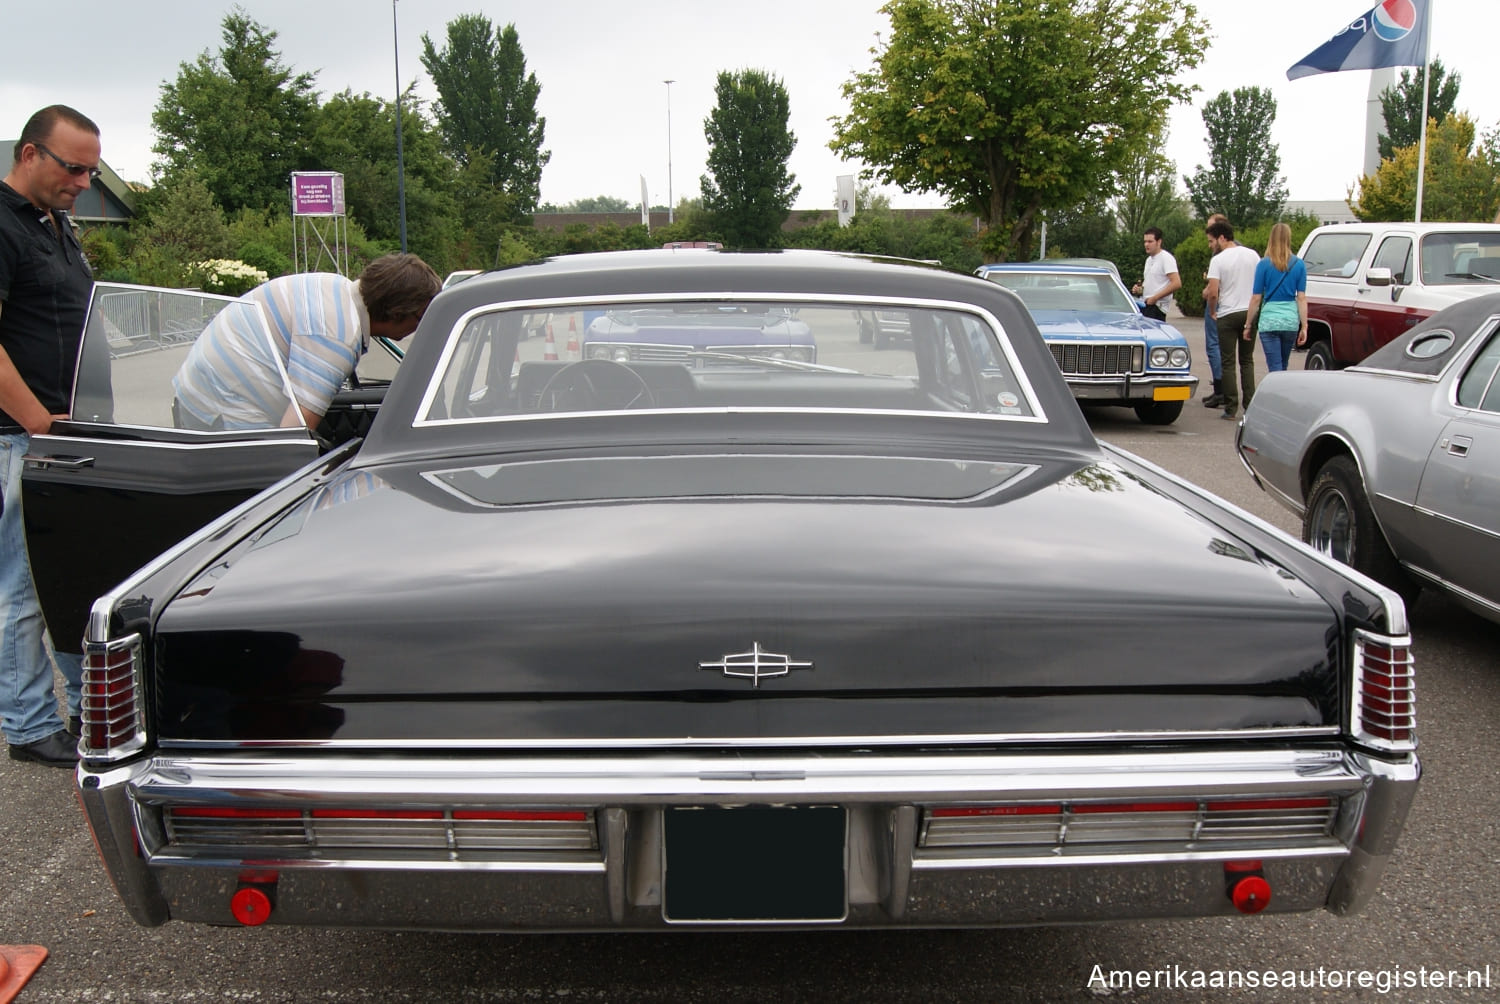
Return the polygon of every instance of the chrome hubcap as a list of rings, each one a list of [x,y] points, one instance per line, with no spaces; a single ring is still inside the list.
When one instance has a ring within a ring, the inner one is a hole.
[[[1350,509],[1347,499],[1339,491],[1329,491],[1320,496],[1309,516],[1309,544],[1318,552],[1345,564],[1352,564],[1352,546],[1353,542]]]

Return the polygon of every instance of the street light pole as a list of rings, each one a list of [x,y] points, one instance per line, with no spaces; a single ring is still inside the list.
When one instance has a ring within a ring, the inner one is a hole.
[[[392,0],[393,26],[393,56],[395,64],[396,86],[396,102],[395,100],[398,177],[399,236],[401,252],[407,252],[407,230],[406,207],[404,189],[404,160],[402,122],[401,80],[399,70],[399,47],[397,25],[396,0]]]
[[[668,198],[669,224],[674,223],[674,206],[672,190],[672,163],[670,86],[676,81],[672,79],[668,79],[663,81],[667,88],[667,140],[668,162]]]

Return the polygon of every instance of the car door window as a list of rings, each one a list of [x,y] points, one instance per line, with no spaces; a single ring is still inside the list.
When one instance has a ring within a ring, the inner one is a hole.
[[[1458,392],[1458,401],[1461,406],[1500,413],[1500,380],[1496,380],[1496,371],[1500,364],[1500,331],[1491,332],[1489,341],[1475,358],[1460,382]]]
[[[1330,232],[1318,235],[1308,245],[1303,257],[1309,276],[1352,278],[1372,236],[1367,233]]]
[[[182,427],[174,415],[174,380],[203,331],[212,323],[230,324],[250,334],[247,343],[257,358],[267,360],[276,375],[270,394],[283,414],[292,396],[280,355],[272,344],[270,332],[258,308],[235,299],[200,292],[102,283],[95,285],[80,354],[71,414],[74,421],[150,429],[170,429]],[[234,384],[233,373],[225,373],[226,382]]]
[[[1395,284],[1407,285],[1411,274],[1412,240],[1404,236],[1395,236],[1384,239],[1373,262],[1372,266],[1390,268]]]

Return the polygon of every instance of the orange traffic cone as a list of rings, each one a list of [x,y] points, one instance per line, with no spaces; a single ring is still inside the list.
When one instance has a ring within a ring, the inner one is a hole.
[[[0,1004],[10,1004],[47,957],[48,951],[45,947],[34,945],[22,945],[18,946],[0,945]]]
[[[558,357],[552,325],[549,321],[546,327],[546,334],[545,338],[543,359],[546,361],[558,361]]]
[[[581,350],[576,325],[574,318],[570,314],[569,321],[569,336],[565,350],[570,361],[578,361],[581,357]]]

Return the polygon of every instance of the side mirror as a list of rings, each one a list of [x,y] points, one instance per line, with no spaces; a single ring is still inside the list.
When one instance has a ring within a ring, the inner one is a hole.
[[[1371,267],[1366,271],[1365,280],[1370,287],[1381,287],[1393,285],[1393,275],[1390,267]]]

